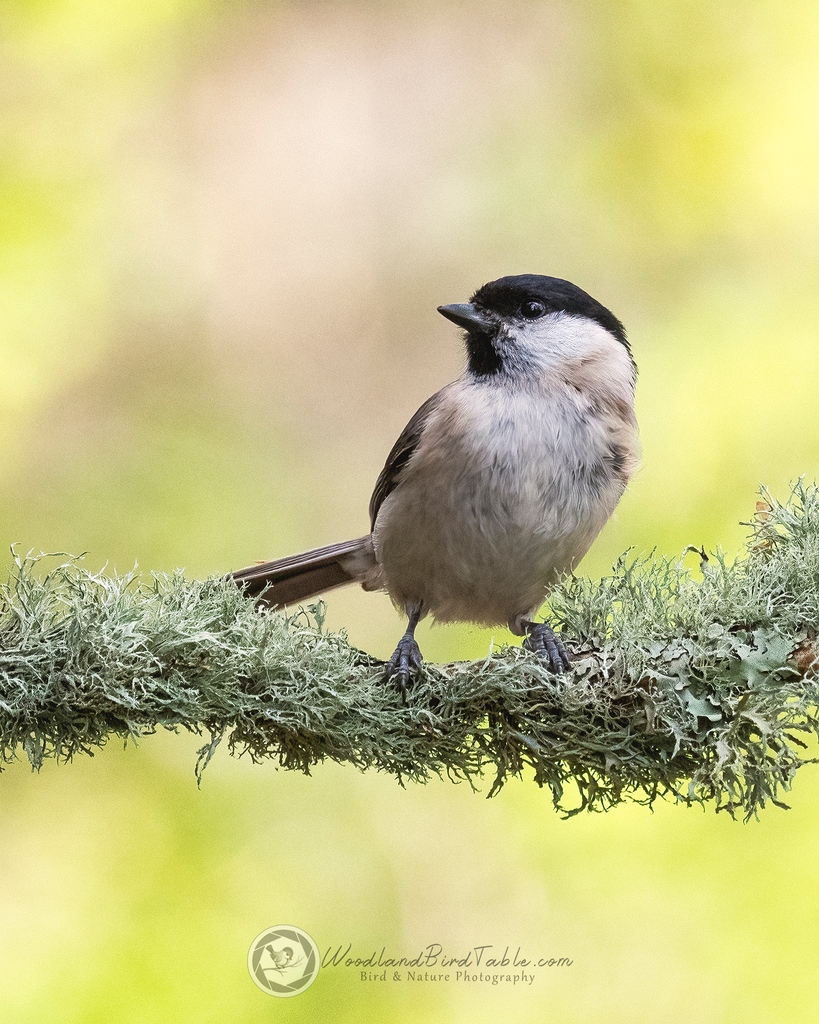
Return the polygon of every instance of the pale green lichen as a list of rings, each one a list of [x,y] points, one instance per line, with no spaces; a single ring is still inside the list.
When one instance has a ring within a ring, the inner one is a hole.
[[[518,648],[506,648],[483,662],[426,667],[403,703],[394,687],[383,684],[383,666],[322,627],[322,604],[289,617],[259,611],[227,580],[187,581],[181,574],[109,576],[87,572],[77,559],[16,558],[16,567],[0,591],[0,758],[8,762],[22,748],[35,768],[48,756],[64,759],[102,746],[110,736],[137,737],[162,727],[210,734],[196,769],[198,775],[224,736],[230,750],[306,772],[324,758],[388,772],[402,781],[422,781],[434,773],[479,786],[484,775],[492,775],[491,794],[509,777],[532,773],[563,813],[607,809],[626,798],[650,805],[659,795],[751,816],[788,789],[819,724],[813,636],[819,617],[819,488],[797,484],[785,506],[763,494],[744,558],[702,557],[696,572],[681,561],[621,558],[603,581],[570,578],[552,595],[551,614],[567,636],[574,659],[571,673],[557,678]]]

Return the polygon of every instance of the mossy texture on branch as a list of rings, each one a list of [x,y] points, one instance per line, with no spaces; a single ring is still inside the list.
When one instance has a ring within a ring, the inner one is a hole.
[[[607,809],[627,798],[649,804],[660,795],[752,816],[769,801],[779,804],[819,727],[814,630],[819,620],[819,489],[798,484],[784,506],[763,492],[742,559],[701,555],[699,568],[670,560],[622,558],[601,582],[571,577],[551,596],[551,618],[562,628],[574,659],[571,673],[556,678],[519,648],[505,648],[478,662],[426,667],[403,703],[395,689],[383,682],[383,665],[322,628],[322,604],[290,616],[260,611],[224,578],[188,582],[182,574],[109,576],[87,572],[78,560],[21,559],[0,591],[0,759],[10,761],[22,748],[35,768],[47,757],[66,759],[102,746],[111,735],[131,739],[165,726],[209,735],[197,765],[198,775],[223,737],[232,751],[304,771],[325,759],[386,771],[405,783],[442,774],[496,792],[510,776],[532,775],[564,813]]]

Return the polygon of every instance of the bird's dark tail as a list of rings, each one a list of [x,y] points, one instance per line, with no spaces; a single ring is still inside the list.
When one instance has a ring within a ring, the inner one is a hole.
[[[272,608],[278,608],[302,601],[344,584],[363,580],[375,564],[371,536],[336,544],[277,560],[258,564],[236,571],[230,576],[244,591],[248,597],[255,597]]]

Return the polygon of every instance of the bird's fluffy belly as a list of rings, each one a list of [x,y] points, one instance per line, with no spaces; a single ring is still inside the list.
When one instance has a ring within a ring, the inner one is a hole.
[[[400,608],[419,601],[439,621],[471,621],[483,624],[511,623],[538,608],[558,575],[571,569],[583,557],[620,496],[578,486],[578,473],[589,453],[561,450],[561,441],[537,422],[527,424],[525,414],[506,409],[504,421],[484,417],[463,426],[461,450],[453,458],[451,414],[447,449],[432,444],[417,453],[394,492],[387,497],[379,514],[374,539],[383,584]],[[428,433],[434,443],[434,423]]]
[[[488,625],[513,622],[522,614],[534,612],[544,600],[548,587],[561,571],[568,570],[585,552],[594,537],[576,533],[554,540],[540,531],[526,530],[519,525],[488,528],[474,516],[461,512],[442,516],[440,508],[431,514],[413,501],[402,505],[383,534],[379,553],[386,587],[396,604],[403,608],[418,602],[439,621],[471,621]]]

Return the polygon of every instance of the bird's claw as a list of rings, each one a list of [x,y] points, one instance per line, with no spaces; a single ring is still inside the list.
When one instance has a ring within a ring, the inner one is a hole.
[[[560,639],[547,623],[532,623],[523,643],[523,647],[537,654],[548,666],[553,673],[560,674],[569,670],[571,663],[567,650]]]
[[[410,676],[419,672],[423,661],[419,646],[413,636],[405,634],[399,642],[394,653],[387,664],[385,674],[385,680],[397,686],[403,698],[405,695]]]

